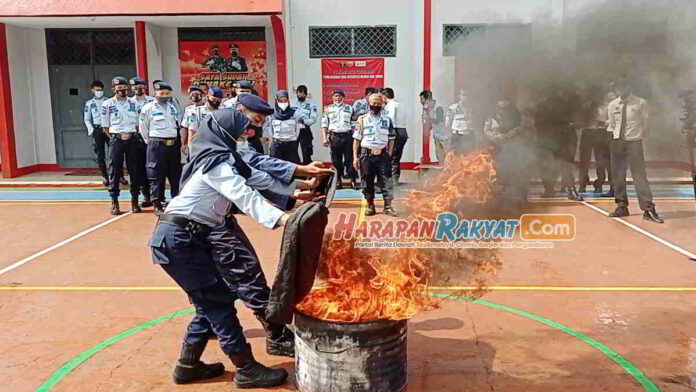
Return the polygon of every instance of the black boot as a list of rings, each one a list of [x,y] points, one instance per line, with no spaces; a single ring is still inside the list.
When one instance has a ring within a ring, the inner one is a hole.
[[[389,216],[396,217],[397,215],[396,211],[394,209],[391,204],[392,200],[388,199],[390,200],[385,199],[384,202],[384,214],[388,215]]]
[[[237,368],[235,379],[235,383],[237,387],[242,389],[253,388],[268,388],[283,385],[288,377],[287,371],[283,369],[273,369],[265,366],[259,363],[255,360],[251,351],[251,347],[247,344],[245,350],[239,353],[230,355],[229,358]]]
[[[258,315],[257,318],[261,323],[266,333],[266,350],[267,354],[275,356],[295,357],[294,333],[285,325],[273,323],[267,321]]]
[[[570,186],[572,187],[567,187],[567,196],[569,200],[578,201],[583,201],[584,199],[581,195],[580,196],[574,186]]]
[[[111,215],[120,215],[121,213],[118,200],[118,197],[112,197],[111,207],[110,211]]]
[[[661,224],[665,221],[659,216],[654,208],[652,209],[646,210],[644,213],[643,219],[657,223]]]
[[[138,196],[136,196],[132,198],[131,203],[131,209],[132,213],[141,213],[142,211],[139,205],[138,200]]]
[[[360,190],[360,186],[356,178],[351,178],[351,185],[354,190]]]
[[[217,377],[223,375],[225,368],[222,363],[205,364],[199,360],[206,346],[207,342],[199,345],[192,345],[184,342],[182,346],[180,357],[173,372],[173,380],[175,384],[187,384],[199,380],[203,380]]]
[[[368,204],[367,208],[365,212],[365,216],[374,216],[376,213],[376,208],[374,203],[374,199],[367,199],[367,204]]]
[[[147,208],[153,206],[150,195],[144,195],[144,199],[142,203],[140,205],[141,208]]]
[[[625,217],[629,216],[629,211],[627,207],[618,206],[612,213],[611,212],[608,216],[612,218],[616,218]]]
[[[154,214],[158,216],[163,213],[164,213],[164,209],[159,201],[155,201],[154,203],[153,201],[154,209]]]

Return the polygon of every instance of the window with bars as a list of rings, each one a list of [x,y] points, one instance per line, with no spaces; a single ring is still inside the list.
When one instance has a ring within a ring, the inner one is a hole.
[[[132,29],[99,29],[95,30],[79,29],[46,29],[46,36],[48,60],[49,65],[89,65],[93,64],[108,65],[129,65],[135,63],[134,37]]]
[[[509,24],[447,24],[443,25],[443,52],[445,56],[454,56],[459,55],[458,44],[467,39],[477,36],[484,36],[490,32],[504,32],[507,38],[513,40],[518,40],[521,42],[526,42],[530,40],[531,36],[531,29],[529,24],[521,24],[511,23]]]
[[[357,26],[353,27],[309,27],[310,45],[310,58],[343,57],[396,57],[396,26]]]

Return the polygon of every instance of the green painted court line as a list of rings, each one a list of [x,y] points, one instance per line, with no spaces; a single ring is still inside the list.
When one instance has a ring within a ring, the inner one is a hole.
[[[190,308],[173,313],[169,315],[163,316],[132,328],[110,338],[92,347],[76,356],[66,363],[57,371],[50,376],[36,391],[41,392],[49,391],[67,375],[81,364],[100,351],[115,343],[139,332],[144,329],[161,323],[183,315],[192,313],[196,310]]]
[[[598,350],[618,364],[642,386],[645,391],[652,392],[661,392],[658,387],[634,365],[606,346],[590,337],[552,320],[516,309],[509,307],[481,300],[474,300],[462,297],[436,293],[430,294],[436,297],[470,302],[519,315],[542,323],[562,331],[584,342]],[[81,364],[100,351],[144,329],[195,311],[192,307],[150,321],[127,330],[96,345],[78,355],[66,363],[46,380],[42,385],[37,388],[36,392],[48,392],[64,378]]]
[[[660,392],[660,389],[641,371],[636,366],[608,347],[594,339],[582,333],[555,321],[513,308],[481,300],[474,300],[463,297],[454,296],[438,293],[433,293],[432,296],[441,298],[461,300],[478,304],[519,315],[547,325],[560,330],[571,336],[576,338],[595,348],[618,364],[642,386],[645,391],[652,392]]]

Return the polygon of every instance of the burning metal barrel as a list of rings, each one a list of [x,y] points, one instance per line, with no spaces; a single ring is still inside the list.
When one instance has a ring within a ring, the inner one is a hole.
[[[296,312],[295,317],[295,336],[296,351],[295,360],[296,384],[300,392],[399,392],[407,385],[407,320],[398,321],[384,320],[352,323],[324,321]]]

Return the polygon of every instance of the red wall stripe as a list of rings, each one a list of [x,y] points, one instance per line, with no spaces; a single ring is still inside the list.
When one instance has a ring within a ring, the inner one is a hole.
[[[6,32],[6,25],[0,22],[0,149],[2,164],[2,173],[4,178],[12,178],[18,176],[17,165],[17,160],[15,140],[11,91],[7,41]]]

